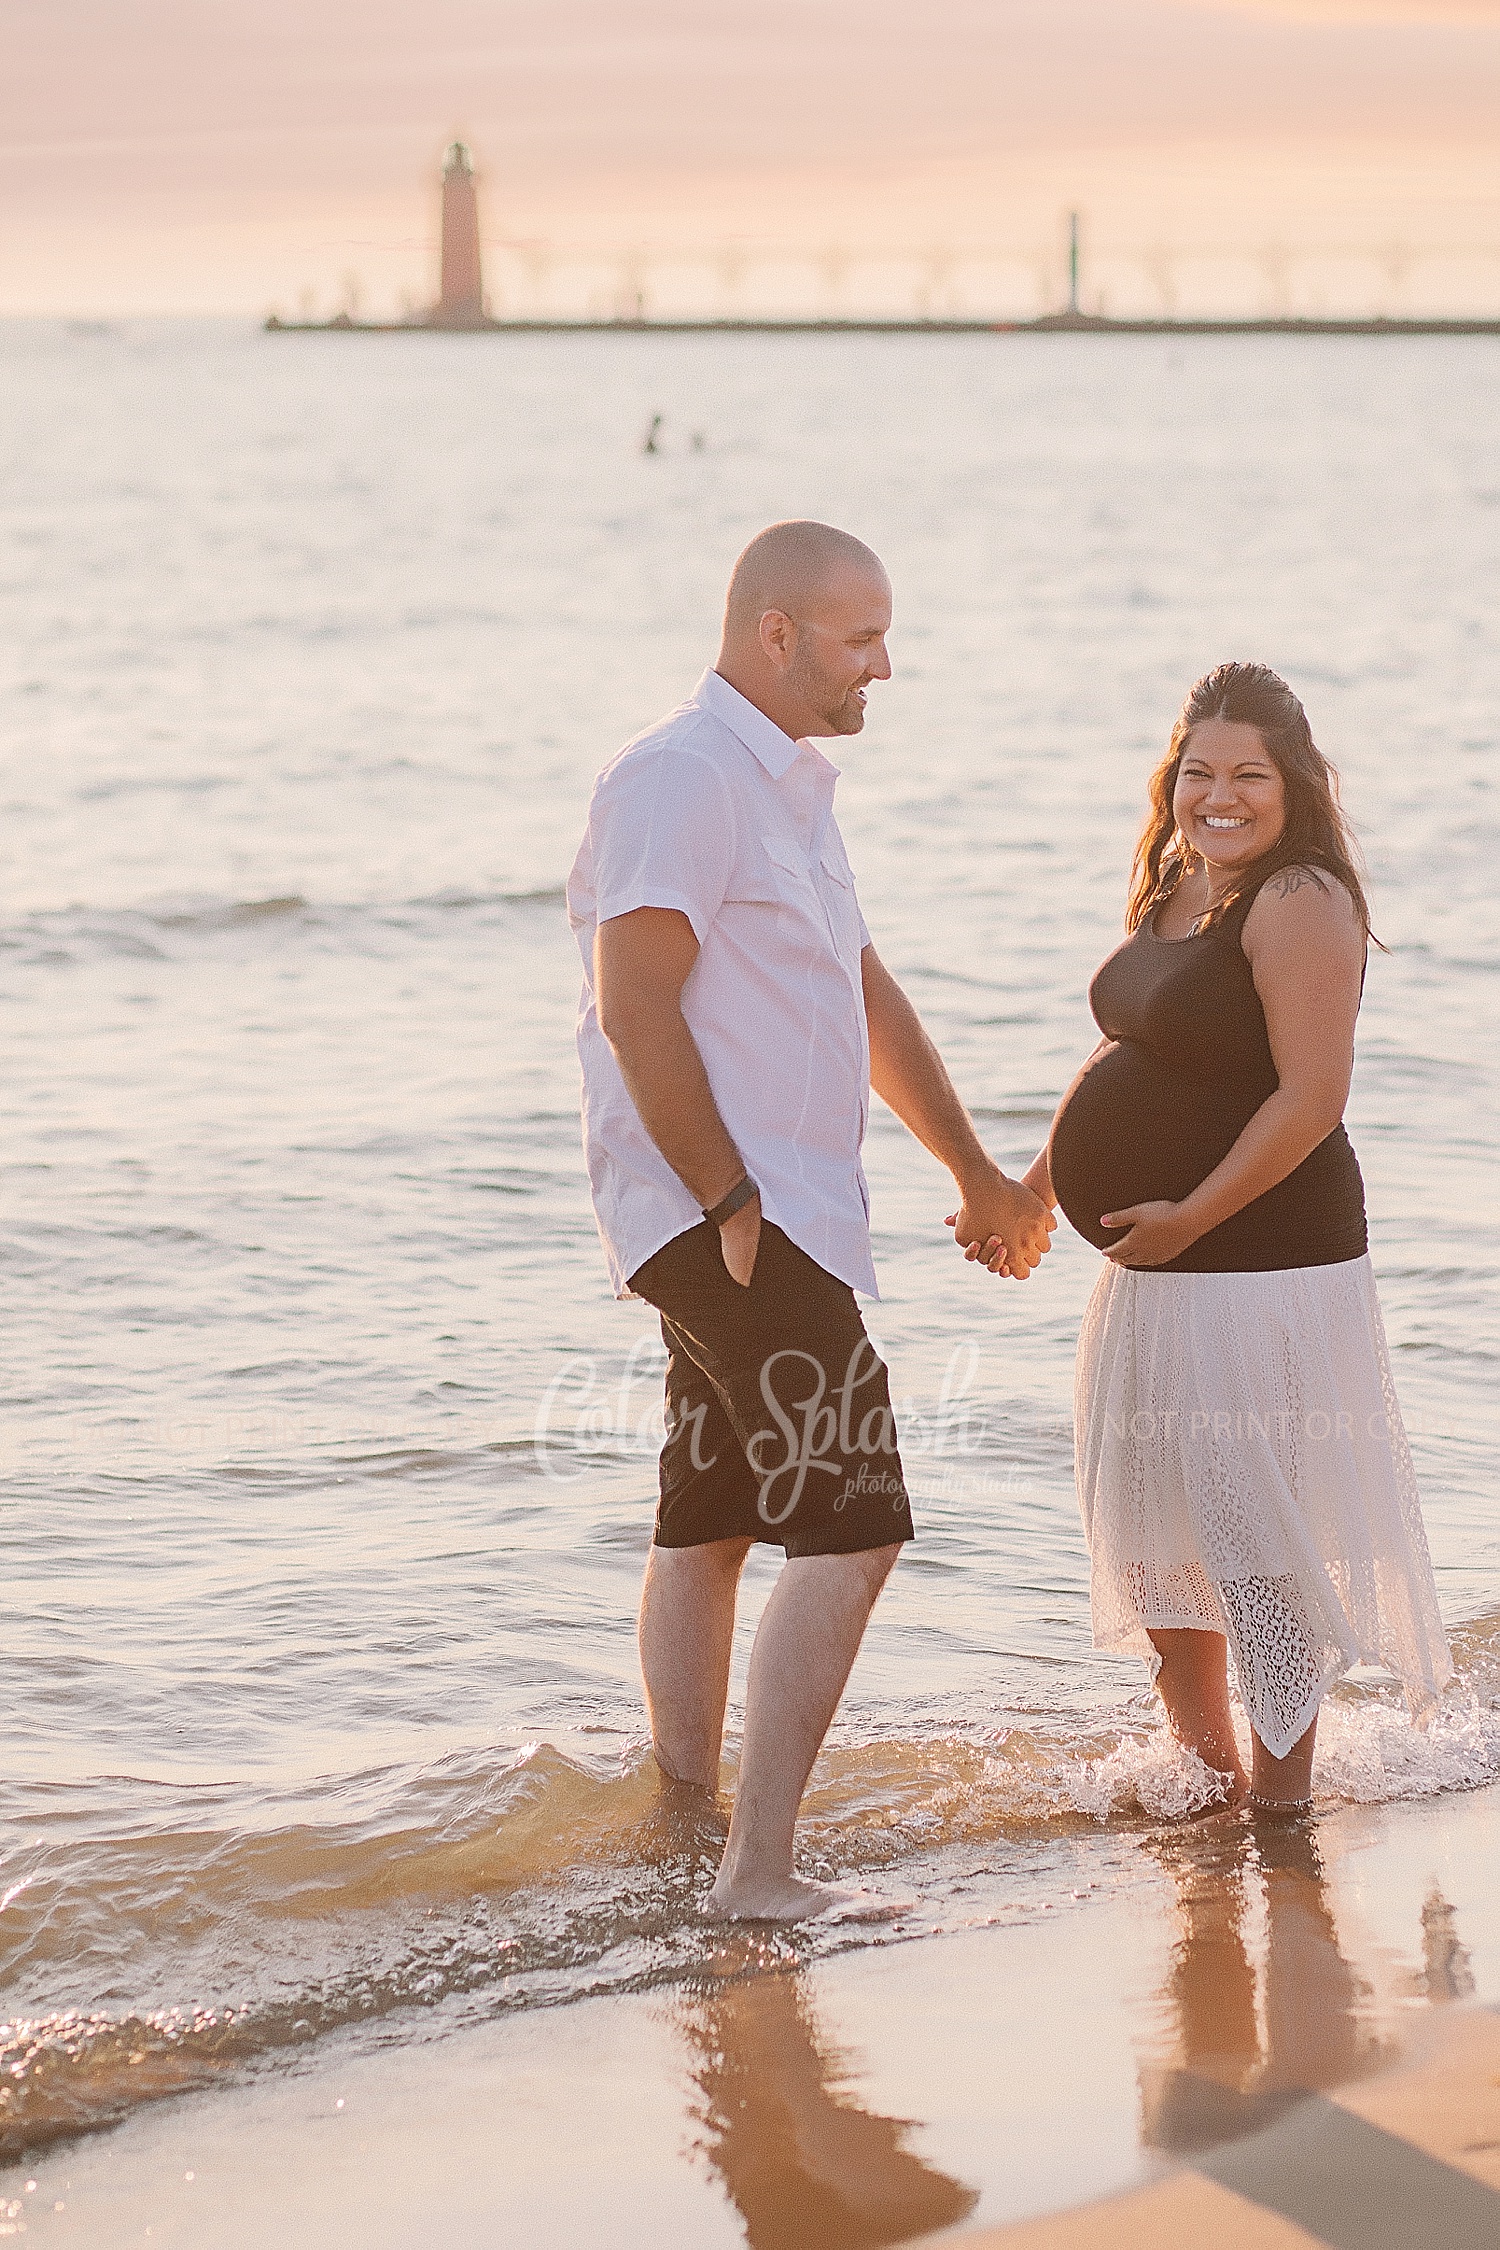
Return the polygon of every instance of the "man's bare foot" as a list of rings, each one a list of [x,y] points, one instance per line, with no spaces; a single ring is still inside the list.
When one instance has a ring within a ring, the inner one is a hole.
[[[721,1802],[705,1788],[663,1776],[652,1804],[634,1832],[631,1843],[642,1858],[657,1862],[677,1857],[720,1857],[728,1832],[728,1812]]]
[[[759,1881],[725,1882],[721,1874],[701,1909],[708,1919],[723,1921],[761,1920],[790,1922],[828,1916],[840,1920],[874,1920],[894,1918],[914,1902],[886,1900],[864,1890],[843,1888],[790,1876]]]

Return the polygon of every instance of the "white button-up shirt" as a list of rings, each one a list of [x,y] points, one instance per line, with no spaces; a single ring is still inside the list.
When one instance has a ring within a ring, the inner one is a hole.
[[[877,1295],[860,1152],[868,1110],[869,1052],[859,955],[869,941],[832,805],[838,770],[808,742],[796,743],[711,669],[687,702],[625,747],[598,777],[566,897],[585,972],[577,1040],[583,1069],[584,1140],[596,1216],[617,1295],[628,1295],[627,1278],[668,1242],[701,1221],[702,1211],[648,1136],[597,1021],[593,983],[593,942],[598,924],[644,907],[675,909],[687,916],[701,949],[683,988],[682,1005],[722,1117],[761,1193],[763,1214],[829,1273],[867,1294]]]

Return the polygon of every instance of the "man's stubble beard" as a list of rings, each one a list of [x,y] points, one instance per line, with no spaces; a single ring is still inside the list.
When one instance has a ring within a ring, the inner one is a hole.
[[[865,710],[854,698],[855,689],[868,683],[859,681],[844,689],[835,702],[836,692],[824,676],[809,667],[805,675],[799,679],[794,668],[793,679],[804,702],[817,713],[822,725],[833,735],[848,736],[862,731],[865,719]]]

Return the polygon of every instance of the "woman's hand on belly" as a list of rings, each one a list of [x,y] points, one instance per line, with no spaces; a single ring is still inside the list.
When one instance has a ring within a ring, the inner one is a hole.
[[[1127,1230],[1104,1253],[1121,1267],[1142,1268],[1165,1266],[1183,1253],[1205,1231],[1186,1214],[1186,1205],[1166,1200],[1145,1201],[1101,1216],[1101,1228]]]

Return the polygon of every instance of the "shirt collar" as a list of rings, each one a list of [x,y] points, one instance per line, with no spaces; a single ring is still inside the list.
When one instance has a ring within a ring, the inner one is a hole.
[[[781,781],[805,746],[786,735],[778,726],[713,669],[708,669],[698,683],[692,699],[725,724],[736,737],[754,755],[773,780]]]

